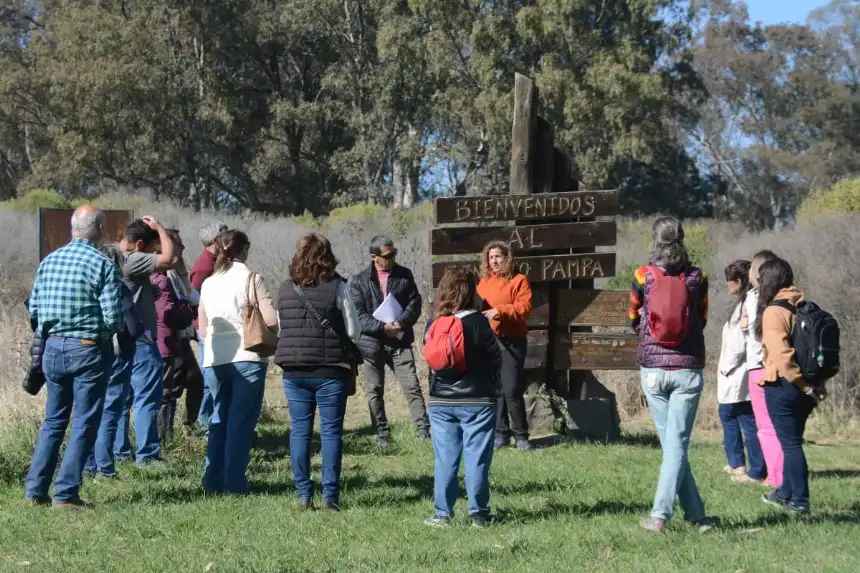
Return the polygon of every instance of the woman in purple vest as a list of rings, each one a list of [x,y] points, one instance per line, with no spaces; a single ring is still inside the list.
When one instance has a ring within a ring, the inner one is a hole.
[[[634,329],[639,335],[638,363],[641,369],[641,383],[662,445],[663,457],[653,508],[650,516],[642,519],[641,526],[649,531],[662,532],[674,513],[674,504],[677,496],[687,521],[693,523],[704,534],[719,524],[719,518],[707,517],[688,460],[688,446],[703,386],[703,370],[705,363],[705,347],[703,331],[707,321],[708,301],[708,283],[705,273],[691,264],[684,243],[684,232],[681,224],[676,218],[666,217],[657,220],[653,225],[650,264],[639,268],[635,273],[630,298],[630,318]]]

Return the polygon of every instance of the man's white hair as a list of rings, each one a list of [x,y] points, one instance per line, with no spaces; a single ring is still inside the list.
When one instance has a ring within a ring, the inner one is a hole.
[[[220,221],[214,221],[203,227],[199,232],[198,237],[205,248],[213,244],[220,235],[228,230],[228,226],[224,223]]]
[[[72,235],[75,237],[96,240],[101,238],[103,233],[107,226],[107,221],[105,213],[101,209],[93,210],[83,210],[79,209],[72,215],[71,222]]]

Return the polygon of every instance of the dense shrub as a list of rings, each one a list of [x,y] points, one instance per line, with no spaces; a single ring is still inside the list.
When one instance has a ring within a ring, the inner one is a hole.
[[[22,212],[35,213],[41,208],[49,208],[60,209],[69,208],[71,205],[65,198],[56,191],[52,189],[34,189],[21,196],[1,203],[0,207]]]
[[[855,213],[860,212],[860,177],[851,179],[843,179],[828,189],[815,192],[803,202],[798,213],[799,219],[807,222],[820,215],[827,213]]]

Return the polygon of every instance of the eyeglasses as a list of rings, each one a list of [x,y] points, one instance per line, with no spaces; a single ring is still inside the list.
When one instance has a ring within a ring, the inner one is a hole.
[[[383,255],[374,255],[375,257],[380,258],[384,260],[391,260],[395,258],[399,252],[395,249],[391,251],[390,252]]]

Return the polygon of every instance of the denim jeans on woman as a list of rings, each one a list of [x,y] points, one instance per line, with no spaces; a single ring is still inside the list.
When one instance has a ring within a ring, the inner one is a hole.
[[[454,505],[459,493],[458,474],[461,456],[465,458],[465,482],[469,504],[468,515],[486,518],[490,515],[489,473],[493,455],[493,445],[497,419],[497,408],[488,406],[447,406],[431,405],[429,409],[431,433],[435,456],[434,471],[434,508],[437,516],[451,519],[454,514]]]
[[[288,404],[291,421],[290,454],[295,486],[300,501],[310,501],[313,496],[313,485],[310,478],[311,466],[311,441],[316,407],[319,406],[322,459],[322,492],[324,502],[339,504],[343,427],[347,396],[347,385],[344,379],[332,378],[291,378],[283,380],[283,385]]]
[[[208,430],[209,423],[214,409],[214,401],[210,389],[208,379],[208,369],[203,367],[204,354],[205,350],[205,343],[198,330],[197,332],[198,344],[198,362],[203,378],[203,394],[201,403],[197,418],[197,424],[203,430]]]
[[[767,472],[764,458],[757,434],[757,427],[752,405],[750,401],[741,402],[719,405],[719,414],[723,430],[724,448],[729,466],[733,468],[746,468],[746,459],[744,452],[745,444],[749,460],[749,468],[746,474],[751,478],[757,480],[764,480]]]
[[[25,482],[25,498],[35,501],[46,501],[57,466],[60,449],[71,418],[72,428],[55,483],[53,498],[54,503],[71,502],[78,499],[84,466],[96,440],[113,353],[110,341],[95,342],[69,338],[51,337],[46,340],[42,364],[46,380],[45,386],[47,393],[46,416],[39,435]]]
[[[641,383],[662,445],[663,457],[658,484],[651,516],[659,519],[670,520],[674,512],[674,504],[677,497],[688,521],[695,522],[705,518],[704,504],[699,494],[688,460],[688,447],[703,386],[702,370],[669,370],[641,368]]]
[[[86,471],[110,477],[116,476],[114,446],[124,407],[126,406],[130,392],[130,384],[134,354],[134,347],[124,350],[124,354],[117,355],[114,359],[105,397],[103,411],[97,437],[93,451],[87,462]]]
[[[240,494],[246,493],[251,489],[246,474],[254,437],[254,431],[261,413],[264,394],[267,362],[235,362],[211,367],[208,378],[214,403],[214,411],[210,420],[207,451],[202,486],[206,492]]]
[[[777,383],[765,385],[765,397],[768,411],[782,449],[784,461],[782,483],[778,490],[778,496],[783,500],[798,508],[809,509],[808,465],[803,448],[803,439],[806,423],[815,406],[814,399],[800,391],[797,387],[781,377]]]

